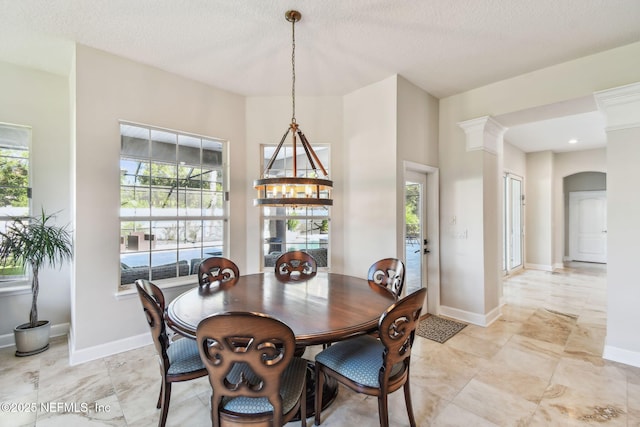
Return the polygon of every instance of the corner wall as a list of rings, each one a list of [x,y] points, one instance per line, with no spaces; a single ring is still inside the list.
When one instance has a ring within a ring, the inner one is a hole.
[[[148,339],[148,331],[137,295],[116,296],[119,280],[118,244],[119,228],[119,158],[120,146],[119,119],[201,134],[229,140],[230,180],[231,241],[230,256],[243,270],[246,264],[245,236],[247,185],[245,175],[246,166],[245,139],[245,102],[243,97],[210,87],[178,76],[78,44],[76,51],[75,89],[76,121],[76,143],[75,162],[71,168],[75,177],[76,220],[75,227],[76,254],[74,291],[71,297],[76,310],[70,338],[70,363],[76,363],[118,352],[140,345],[139,336]]]
[[[397,256],[397,174],[396,170],[397,160],[396,148],[397,128],[396,114],[397,102],[397,75],[353,92],[344,97],[344,141],[345,147],[344,158],[348,165],[345,169],[345,192],[348,196],[343,200],[345,215],[344,242],[344,274],[365,278],[369,267],[377,259]]]
[[[0,120],[6,123],[32,127],[31,156],[31,184],[33,188],[32,211],[37,215],[43,206],[48,213],[58,212],[56,222],[60,225],[69,224],[72,219],[72,208],[69,190],[71,183],[70,166],[71,148],[69,84],[68,78],[6,63],[0,61]],[[52,335],[66,335],[70,320],[70,305],[69,298],[72,266],[68,264],[59,269],[45,269],[40,272],[40,292],[38,300],[39,318],[52,322]],[[0,294],[0,347],[14,344],[13,327],[28,321],[31,302],[30,290]]]
[[[332,194],[335,203],[331,209],[330,246],[331,270],[335,272],[343,272],[343,247],[344,207],[342,202],[344,189],[343,130],[342,97],[304,97],[296,96],[296,120],[314,148],[317,144],[330,145],[330,155],[329,176],[335,182]],[[246,145],[247,167],[244,172],[248,188],[262,173],[261,162],[261,144],[277,144],[291,121],[292,106],[290,97],[248,97],[246,101]],[[256,193],[249,188],[247,201],[247,211],[246,249],[247,255],[247,273],[254,273],[260,271],[260,259],[258,255],[261,250],[260,228],[261,208],[252,206]]]

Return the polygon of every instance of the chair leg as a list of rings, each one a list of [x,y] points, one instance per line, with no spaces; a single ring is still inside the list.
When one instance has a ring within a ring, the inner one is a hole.
[[[170,399],[171,389],[171,382],[165,382],[163,390],[164,390],[162,402],[161,407],[161,412],[158,427],[165,427],[168,412]]]
[[[220,418],[219,407],[219,399],[216,399],[212,393],[211,398],[211,415],[212,427],[220,427],[221,422]]]
[[[378,396],[378,407],[379,415],[380,427],[389,427],[388,414],[388,405],[387,394],[382,394]]]
[[[405,400],[408,415],[410,424],[411,427],[416,427],[416,424],[413,411],[411,398],[409,378],[407,378],[403,388],[404,388]]]
[[[315,368],[315,400],[314,404],[315,416],[315,425],[317,426],[321,424],[322,397],[322,393],[324,384],[324,373],[319,366],[319,365],[316,361]]]
[[[161,407],[163,397],[164,387],[165,384],[163,379],[161,385],[160,390],[156,407],[158,409],[162,408]]]
[[[302,393],[300,399],[300,407],[299,412],[300,410],[301,427],[307,427],[307,420],[306,422],[307,414],[307,407],[306,403],[307,399],[307,392],[306,375],[305,377],[305,382],[302,389]]]

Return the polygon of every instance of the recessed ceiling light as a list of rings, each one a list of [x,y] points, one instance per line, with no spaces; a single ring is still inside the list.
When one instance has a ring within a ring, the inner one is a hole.
[[[567,142],[570,144],[575,144],[579,141],[578,140],[574,138],[575,139],[571,139]]]

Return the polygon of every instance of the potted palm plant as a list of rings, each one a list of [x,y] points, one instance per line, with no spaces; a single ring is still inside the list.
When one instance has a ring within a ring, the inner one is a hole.
[[[29,321],[14,328],[14,333],[17,351],[15,356],[26,356],[39,353],[46,350],[49,346],[50,321],[38,319],[37,299],[39,292],[39,273],[42,267],[48,266],[57,267],[72,258],[72,241],[71,236],[66,226],[58,226],[48,223],[54,218],[55,214],[46,214],[43,208],[41,215],[29,217],[15,217],[7,226],[4,232],[0,231],[0,262],[4,267],[8,265],[21,267],[25,273],[30,269],[32,275],[31,288],[32,300]]]

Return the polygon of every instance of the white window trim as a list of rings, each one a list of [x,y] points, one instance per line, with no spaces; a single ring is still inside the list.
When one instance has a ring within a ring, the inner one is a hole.
[[[174,221],[203,220],[222,221],[224,224],[224,231],[222,243],[224,257],[229,251],[229,244],[230,240],[229,233],[230,228],[229,221],[229,199],[228,195],[229,179],[229,141],[221,138],[203,135],[134,122],[121,120],[119,125],[127,125],[140,127],[149,130],[154,130],[164,132],[174,133],[181,136],[190,136],[201,139],[214,140],[224,144],[223,153],[222,164],[224,203],[222,215],[199,216],[164,216],[145,218],[125,216],[119,216],[119,221],[127,220],[136,221],[164,221],[169,220]],[[179,276],[165,279],[155,279],[152,281],[162,289],[166,289],[197,284],[197,275],[193,274],[183,276]],[[133,283],[121,285],[119,276],[117,289],[114,296],[118,299],[123,297],[127,297],[132,294],[136,294],[135,286]],[[118,158],[122,159],[122,153]],[[119,258],[121,254],[119,251]]]

